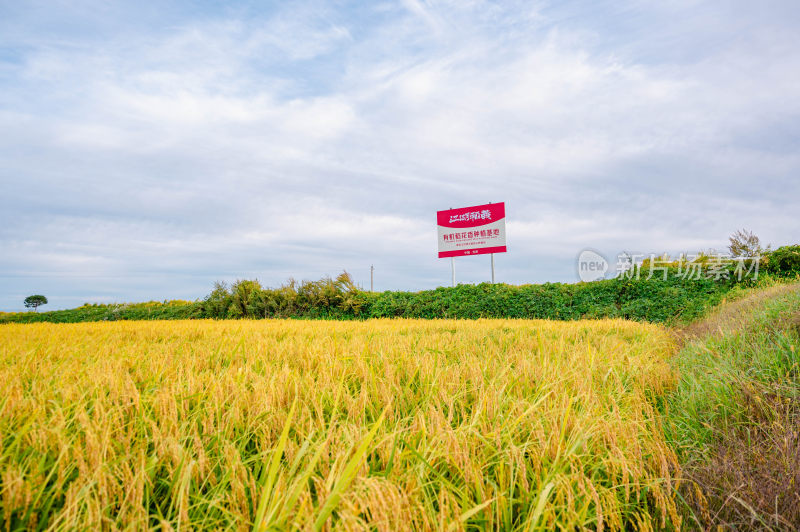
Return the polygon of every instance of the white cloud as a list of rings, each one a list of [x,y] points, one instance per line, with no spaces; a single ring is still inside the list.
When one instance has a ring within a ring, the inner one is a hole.
[[[723,8],[686,5],[663,8],[631,3],[608,15],[582,6],[415,2],[336,11],[310,3],[255,17],[234,11],[197,18],[182,16],[152,32],[137,27],[93,39],[75,35],[39,39],[10,31],[0,47],[18,49],[11,62],[0,56],[0,174],[3,184],[0,274],[67,276],[90,270],[96,273],[163,271],[192,298],[208,279],[260,271],[276,280],[382,260],[385,283],[411,289],[429,286],[443,265],[435,260],[433,218],[435,209],[487,201],[508,201],[510,252],[504,259],[510,281],[571,279],[571,262],[582,246],[659,252],[724,244],[727,233],[746,225],[777,244],[793,239],[793,197],[797,196],[800,53],[794,45],[795,20],[783,13],[747,28]],[[117,295],[129,299],[163,282],[144,277]],[[556,262],[532,279],[526,264],[537,256]],[[686,14],[696,14],[689,28],[680,21]],[[39,19],[20,19],[35,28]]]

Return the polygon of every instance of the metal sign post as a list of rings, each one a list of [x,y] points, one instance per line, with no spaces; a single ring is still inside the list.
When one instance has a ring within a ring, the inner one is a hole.
[[[455,257],[451,257],[451,261],[452,281],[452,286],[454,287],[456,286],[455,267]]]
[[[491,283],[495,285],[495,276],[494,257],[494,253],[490,253],[491,259]]]

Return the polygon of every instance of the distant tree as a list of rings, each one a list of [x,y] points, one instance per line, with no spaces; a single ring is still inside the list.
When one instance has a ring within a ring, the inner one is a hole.
[[[258,317],[261,313],[258,309],[258,295],[262,292],[262,288],[258,280],[251,280],[239,279],[230,287],[231,303],[227,312],[227,317],[235,318],[250,317]]]
[[[752,232],[745,229],[742,229],[737,231],[729,237],[730,244],[728,248],[733,257],[755,257],[761,255],[770,250],[768,245],[766,249],[761,246],[760,239]]]
[[[224,281],[218,281],[214,283],[214,288],[210,294],[205,298],[202,304],[202,312],[204,317],[209,317],[218,319],[225,318],[232,301],[231,293],[227,285]]]
[[[48,303],[47,298],[43,295],[32,295],[25,298],[24,302],[25,308],[33,308],[36,312],[38,306],[43,305]]]

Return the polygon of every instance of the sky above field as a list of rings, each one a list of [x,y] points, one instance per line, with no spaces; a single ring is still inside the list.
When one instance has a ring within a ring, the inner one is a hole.
[[[424,1],[376,2],[99,2],[74,0],[0,3],[0,310],[18,310],[27,294],[45,293],[52,309],[94,302],[203,298],[215,281],[254,278],[275,287],[288,278],[315,279],[347,270],[368,289],[370,264],[375,266],[375,288],[417,290],[450,284],[450,260],[436,258],[436,210],[506,201],[508,253],[495,256],[498,282],[576,281],[575,256],[588,247],[614,258],[618,252],[651,253],[725,249],[728,234],[745,226],[774,246],[799,242],[800,185],[800,1],[648,2],[635,1],[539,2]],[[456,259],[458,281],[479,282],[490,279],[488,255]]]

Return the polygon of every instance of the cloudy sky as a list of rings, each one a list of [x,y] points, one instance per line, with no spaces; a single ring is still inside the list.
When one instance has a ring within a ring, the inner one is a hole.
[[[495,256],[498,282],[576,281],[575,258],[587,246],[613,257],[622,250],[646,253],[724,249],[729,233],[744,226],[774,245],[799,242],[800,182],[800,3],[795,0],[755,2],[532,1],[508,2],[409,0],[394,2],[124,2],[73,0],[35,2],[0,0],[0,310],[22,309],[22,298],[36,292],[49,296],[51,309],[100,302],[203,298],[216,279],[256,278],[273,287],[290,277],[309,280],[347,270],[365,287],[374,263],[376,289],[426,289],[450,283],[450,259],[436,259],[436,210],[505,200],[509,253]],[[459,282],[488,281],[489,256],[456,259]]]

